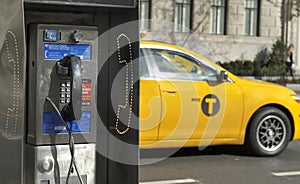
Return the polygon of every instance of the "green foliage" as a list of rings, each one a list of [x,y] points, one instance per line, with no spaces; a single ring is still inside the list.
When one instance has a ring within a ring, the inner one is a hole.
[[[260,60],[256,60],[254,61],[232,61],[228,63],[220,63],[221,66],[234,74],[240,76],[260,76],[260,71],[262,67],[262,63],[264,63]]]
[[[276,41],[272,46],[272,51],[269,57],[269,59],[268,64],[271,65],[280,65],[284,63],[285,56],[286,50],[286,46],[284,42],[285,41],[283,41],[279,39],[279,40]]]
[[[267,67],[270,68],[265,72],[267,72],[266,75],[284,75],[286,71],[285,56],[286,50],[287,48],[283,40],[279,39],[272,45],[272,51],[269,57],[269,59],[267,63]]]
[[[285,75],[286,70],[285,57],[286,50],[287,48],[283,41],[279,39],[272,45],[272,49],[271,53],[267,56],[267,60],[265,61],[261,59],[257,59],[252,62],[253,61],[232,61],[228,63],[220,63],[221,66],[236,75],[241,76],[281,76]],[[265,50],[261,50],[264,52],[262,53],[269,53]]]
[[[242,68],[241,73],[247,76],[252,76],[254,74],[255,70],[254,66],[252,61],[245,61],[244,63],[243,61],[243,65]]]
[[[264,66],[265,68],[265,64],[263,60],[254,60],[253,63],[254,71],[253,76],[263,76],[262,73],[262,71],[261,71]]]

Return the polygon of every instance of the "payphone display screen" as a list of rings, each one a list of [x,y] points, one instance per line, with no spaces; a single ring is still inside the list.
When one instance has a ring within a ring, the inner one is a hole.
[[[68,55],[75,55],[81,58],[81,60],[85,61],[89,61],[92,60],[92,46],[88,44],[67,44],[49,43],[45,43],[44,46],[44,60],[59,60],[63,58]]]

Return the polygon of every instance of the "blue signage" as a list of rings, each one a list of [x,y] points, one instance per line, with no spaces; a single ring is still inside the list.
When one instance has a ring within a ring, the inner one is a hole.
[[[49,43],[45,43],[44,46],[44,60],[59,60],[64,58],[65,56],[70,55],[75,55],[79,57],[83,60],[85,61],[92,60],[92,46],[87,44],[65,44]]]
[[[58,34],[57,30],[46,30],[48,29],[44,30],[44,41],[57,41],[57,32]]]
[[[43,134],[51,134],[68,133],[64,124],[61,120],[57,112],[44,112],[43,115]],[[91,113],[89,112],[82,112],[82,116],[80,120],[78,121],[73,121],[72,123],[72,127],[70,127],[71,125],[68,121],[67,123],[68,125],[74,133],[85,132],[90,132],[91,130]]]

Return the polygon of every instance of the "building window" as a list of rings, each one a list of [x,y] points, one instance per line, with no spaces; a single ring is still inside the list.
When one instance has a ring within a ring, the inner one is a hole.
[[[258,0],[246,0],[245,7],[245,35],[252,36],[257,36],[258,34],[258,17],[259,9],[258,11],[259,5],[259,4]]]
[[[140,0],[140,10],[139,14],[140,22],[140,29],[141,31],[150,30],[150,26],[151,6],[151,0]]]
[[[211,2],[211,6],[210,23],[210,33],[215,34],[227,34],[225,33],[226,9],[226,4],[225,0],[212,0]]]
[[[189,32],[191,27],[191,0],[176,0],[175,3],[175,13],[174,30],[176,32]]]

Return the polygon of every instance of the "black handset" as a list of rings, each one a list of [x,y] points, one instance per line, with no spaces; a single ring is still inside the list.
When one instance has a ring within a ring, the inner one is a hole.
[[[65,121],[70,122],[74,120],[80,120],[82,115],[82,68],[81,59],[77,56],[73,55],[70,55],[66,56],[57,62],[56,66],[56,70],[58,74],[62,75],[66,75],[70,78],[70,82],[66,84],[70,84],[70,99],[63,108],[62,107],[61,114],[62,116]]]

